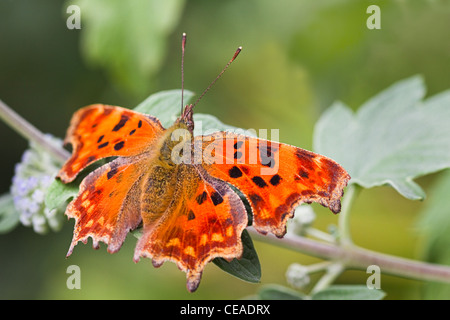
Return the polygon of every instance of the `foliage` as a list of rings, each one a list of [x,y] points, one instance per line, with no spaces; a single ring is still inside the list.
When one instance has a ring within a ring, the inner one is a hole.
[[[10,231],[18,225],[19,221],[19,212],[15,209],[13,198],[11,194],[7,193],[0,196],[0,233],[6,233]]]
[[[386,294],[381,290],[377,290],[369,289],[365,286],[359,285],[333,285],[310,296],[304,295],[294,290],[278,285],[267,285],[260,289],[256,298],[267,300],[381,300]]]
[[[100,66],[106,69],[117,83],[131,93],[140,96],[146,92],[152,80],[152,75],[159,70],[167,51],[167,36],[174,28],[178,21],[184,5],[184,0],[149,1],[133,0],[124,2],[120,0],[107,0],[93,1],[77,0],[69,3],[78,5],[83,13],[82,20],[89,26],[83,34],[81,45],[86,57],[91,64]]]
[[[427,204],[423,210],[417,226],[423,233],[426,239],[423,250],[424,260],[439,264],[450,265],[450,253],[448,249],[450,245],[450,234],[448,231],[450,227],[450,199],[449,195],[450,185],[450,171],[446,170],[445,174],[441,176],[430,192],[431,195]],[[450,295],[450,285],[442,283],[435,282],[427,284],[424,290],[424,297],[428,299],[447,299]]]
[[[314,147],[317,152],[330,156],[343,165],[352,177],[351,183],[360,185],[366,188],[388,184],[395,188],[402,195],[410,199],[423,199],[425,195],[421,188],[412,180],[417,177],[441,170],[450,166],[450,128],[449,124],[450,114],[450,90],[421,101],[425,94],[425,88],[421,77],[413,77],[394,84],[362,105],[355,114],[344,104],[340,102],[335,103],[321,118],[315,128]]]

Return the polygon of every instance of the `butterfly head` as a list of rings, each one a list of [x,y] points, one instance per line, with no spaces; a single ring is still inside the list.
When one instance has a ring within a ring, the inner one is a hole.
[[[192,135],[194,129],[193,110],[194,105],[190,104],[191,105],[186,105],[180,117],[179,119],[178,117],[177,123],[183,123],[187,128]]]

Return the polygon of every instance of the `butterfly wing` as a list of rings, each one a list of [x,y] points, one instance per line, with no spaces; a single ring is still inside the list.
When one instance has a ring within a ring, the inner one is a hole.
[[[253,226],[261,233],[271,232],[281,238],[286,232],[286,221],[293,216],[295,207],[304,202],[317,202],[336,213],[340,212],[340,199],[350,177],[346,171],[338,164],[327,157],[292,146],[284,144],[227,132],[221,132],[206,136],[195,137],[194,145],[201,145],[203,160],[202,165],[208,173],[215,177],[227,182],[238,188],[248,199],[253,212]]]
[[[136,247],[134,260],[138,261],[140,257],[151,257],[155,266],[159,266],[166,260],[174,261],[180,269],[187,273],[187,287],[190,292],[195,291],[199,284],[204,266],[215,257],[222,257],[229,260],[240,257],[242,253],[241,233],[247,225],[247,215],[243,202],[226,182],[212,177],[200,166],[181,164],[176,171],[177,183],[175,191],[171,196],[172,200],[164,212],[157,215],[153,212],[149,212],[143,199],[142,213],[144,226],[143,233]],[[153,183],[151,176],[144,187],[149,193],[156,192],[151,187]]]
[[[71,245],[67,255],[71,255],[74,247],[79,241],[86,243],[89,236],[93,239],[93,247],[97,249],[100,241],[108,244],[108,251],[112,253],[119,250],[129,230],[135,229],[141,221],[140,208],[139,204],[141,191],[142,166],[144,159],[133,159],[117,158],[111,162],[93,171],[81,182],[79,194],[68,206],[65,214],[76,221]]]
[[[58,177],[65,183],[73,181],[78,173],[90,164],[100,159],[113,156],[119,156],[128,157],[138,155],[148,151],[153,141],[159,137],[161,133],[165,130],[157,118],[132,111],[124,108],[99,104],[83,107],[73,115],[66,137],[65,142],[72,144],[73,150],[71,158],[67,161],[59,172]]]
[[[76,220],[73,238],[68,254],[72,253],[74,246],[80,241],[86,242],[90,236],[93,240],[93,246],[97,248],[100,241],[108,244],[108,251],[115,252],[120,248],[129,230],[136,228],[141,221],[140,210],[141,181],[146,169],[145,163],[152,155],[152,145],[165,130],[161,125],[158,119],[123,108],[97,104],[80,109],[73,116],[66,137],[66,143],[71,143],[73,147],[73,152],[71,157],[64,165],[57,176],[65,183],[73,181],[79,172],[91,163],[106,157],[118,156],[117,158],[88,174],[81,183],[78,195],[68,206],[65,215]]]

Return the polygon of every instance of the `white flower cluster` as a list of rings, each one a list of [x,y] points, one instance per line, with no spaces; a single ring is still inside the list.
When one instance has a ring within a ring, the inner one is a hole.
[[[61,163],[56,162],[47,152],[41,150],[31,143],[29,149],[24,152],[20,163],[16,164],[15,170],[15,174],[12,180],[11,192],[16,209],[20,214],[20,220],[23,225],[28,226],[33,226],[34,231],[41,234],[47,233],[49,229],[57,231],[62,227],[63,219],[63,213],[61,209],[54,209],[50,210],[45,207],[45,196],[48,188],[54,179]],[[62,144],[61,140],[50,136],[45,136],[54,143]]]
[[[315,222],[316,215],[313,209],[310,205],[299,205],[295,210],[294,218],[289,222],[289,226],[288,231],[294,234],[299,235],[305,235],[306,229],[310,227]]]
[[[286,272],[286,277],[287,281],[293,288],[298,289],[302,289],[307,286],[310,282],[309,269],[308,267],[297,263],[292,263],[288,268]]]

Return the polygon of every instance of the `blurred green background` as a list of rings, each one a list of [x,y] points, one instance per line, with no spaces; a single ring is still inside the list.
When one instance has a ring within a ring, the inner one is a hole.
[[[225,123],[244,128],[280,128],[280,141],[311,149],[313,128],[322,111],[336,100],[342,100],[355,109],[368,98],[398,80],[417,74],[423,74],[430,95],[450,88],[450,1],[354,1],[318,0],[172,1],[108,1],[0,0],[0,98],[42,131],[63,138],[72,113],[78,108],[96,102],[133,108],[149,94],[162,90],[180,88],[180,42],[182,31],[188,34],[185,62],[185,87],[199,94],[214,78],[241,44],[244,51],[218,83],[203,99],[195,111],[215,115]],[[272,283],[286,284],[284,273],[291,262],[314,263],[317,259],[259,242],[254,242],[262,265],[262,284],[249,284],[230,276],[211,264],[206,267],[200,287],[191,295],[185,289],[185,274],[169,261],[156,270],[147,259],[135,264],[131,261],[136,239],[131,235],[118,254],[109,255],[103,246],[96,252],[88,245],[79,244],[70,258],[64,259],[72,237],[73,221],[68,221],[60,232],[38,235],[30,228],[20,226],[11,232],[0,236],[0,299],[238,299],[255,293],[261,285]],[[352,233],[356,244],[386,253],[417,259],[423,258],[423,236],[416,225],[420,212],[427,203],[406,200],[389,187],[381,187],[363,191],[356,203],[352,220]],[[0,137],[2,144],[0,194],[8,191],[16,164],[28,143],[0,121]],[[383,275],[381,285],[388,299],[420,299],[425,286],[421,282]],[[366,7],[375,3],[381,7],[381,30],[368,30]],[[81,267],[81,290],[68,290],[66,269],[71,263]],[[72,3],[81,7],[81,30],[66,28],[67,8]],[[315,205],[318,217],[315,226],[324,229],[337,222],[337,217]],[[365,284],[368,275],[363,272],[347,271],[338,279],[339,283]],[[418,181],[428,194],[437,178],[438,174],[422,178]]]

